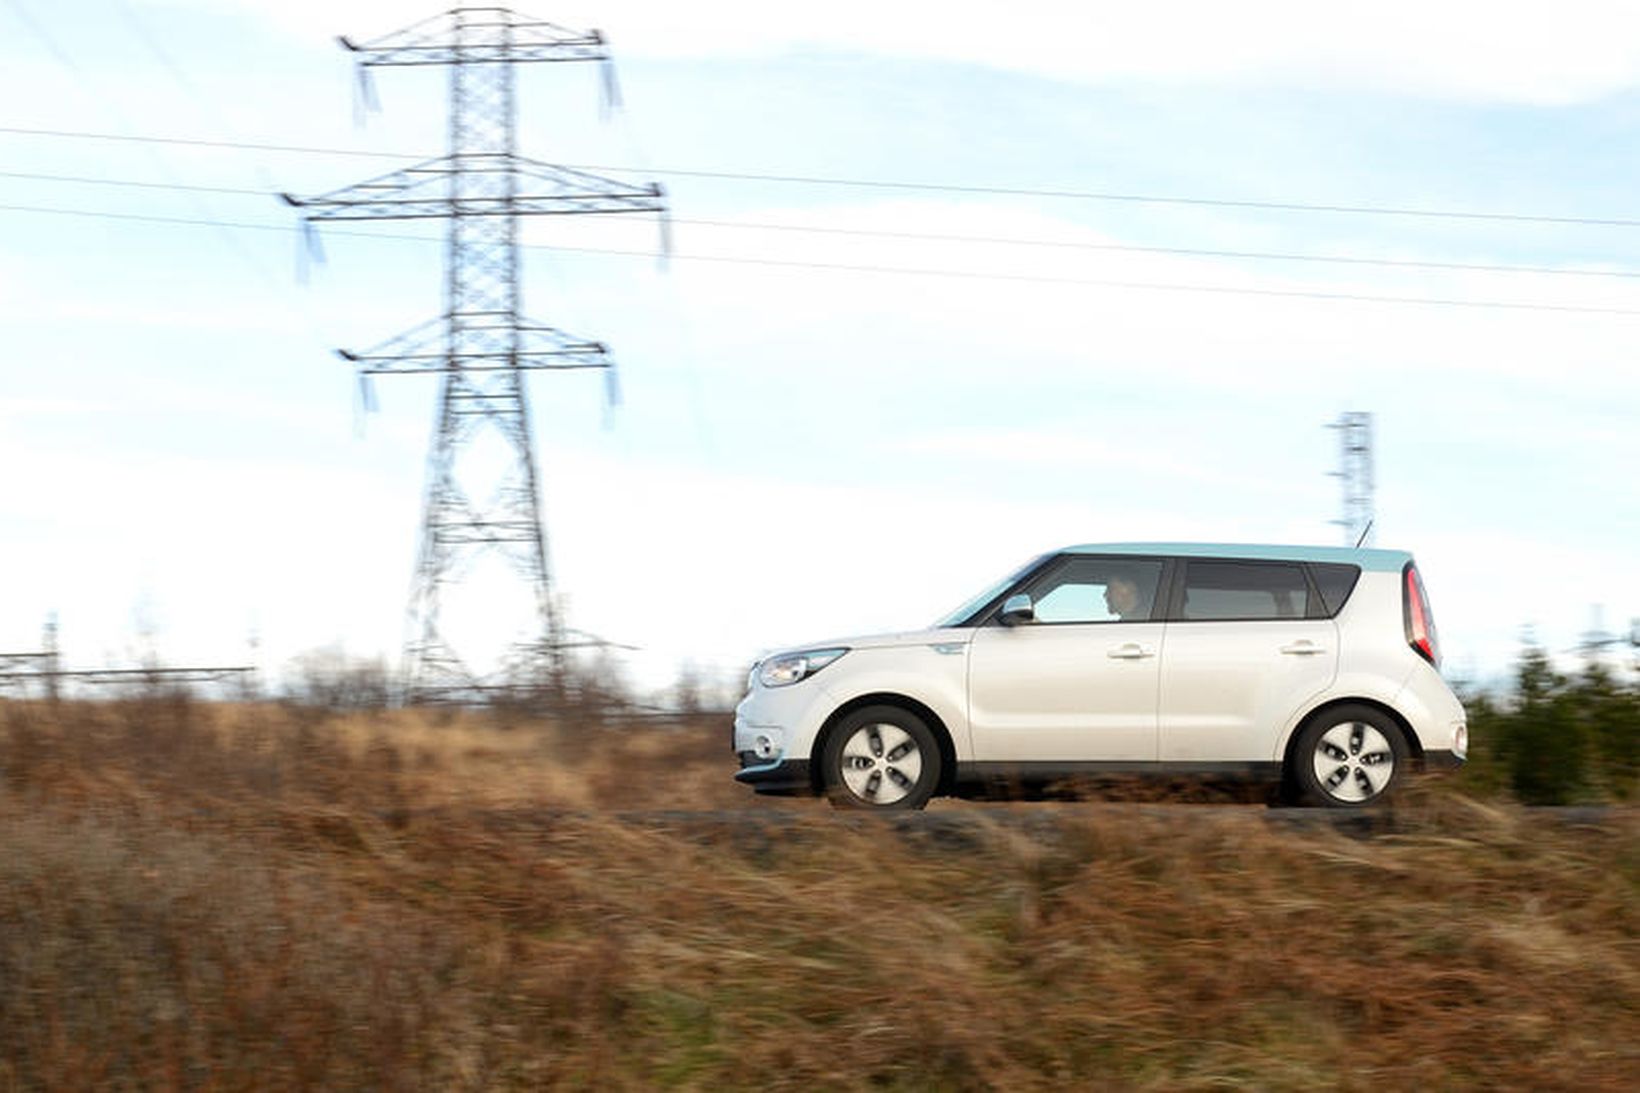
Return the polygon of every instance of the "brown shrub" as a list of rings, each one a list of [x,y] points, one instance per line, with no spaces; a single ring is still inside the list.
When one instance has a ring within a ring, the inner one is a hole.
[[[1257,807],[1124,804],[977,805],[946,802],[908,821],[835,814],[821,805],[753,801],[728,779],[732,765],[721,721],[573,734],[570,726],[452,716],[442,726],[412,713],[306,723],[272,707],[10,708],[0,730],[0,1088],[1007,1088],[1631,1088],[1640,1083],[1640,859],[1635,812],[1616,809],[1592,825],[1443,794],[1410,794],[1369,833]]]

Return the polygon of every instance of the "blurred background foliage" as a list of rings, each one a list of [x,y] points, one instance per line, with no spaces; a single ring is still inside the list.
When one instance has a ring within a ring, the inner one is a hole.
[[[1595,650],[1584,651],[1580,664],[1568,671],[1557,667],[1546,650],[1528,640],[1517,659],[1508,688],[1500,692],[1461,687],[1459,691],[1468,712],[1471,746],[1469,761],[1456,781],[1468,793],[1486,796],[1507,796],[1529,805],[1558,805],[1633,801],[1640,792],[1640,673]]]

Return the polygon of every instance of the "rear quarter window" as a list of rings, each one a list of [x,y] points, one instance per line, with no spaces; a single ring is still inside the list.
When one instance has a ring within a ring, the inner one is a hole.
[[[1336,616],[1347,601],[1357,582],[1361,572],[1360,567],[1354,565],[1334,563],[1310,563],[1309,568],[1320,596],[1325,614],[1329,617]]]

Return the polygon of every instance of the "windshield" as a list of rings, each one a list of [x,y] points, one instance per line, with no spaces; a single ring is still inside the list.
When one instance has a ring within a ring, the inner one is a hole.
[[[1048,555],[1038,555],[968,600],[960,606],[934,623],[932,628],[939,629],[960,626],[966,622],[977,612],[1044,560]]]

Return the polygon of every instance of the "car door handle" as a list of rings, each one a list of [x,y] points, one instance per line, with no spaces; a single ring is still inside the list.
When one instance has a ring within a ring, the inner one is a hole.
[[[1128,642],[1110,648],[1107,653],[1108,657],[1118,659],[1140,659],[1150,657],[1154,655],[1153,647],[1136,642]]]
[[[1302,639],[1281,647],[1279,651],[1284,654],[1291,655],[1314,655],[1326,652],[1326,648],[1306,639]]]

